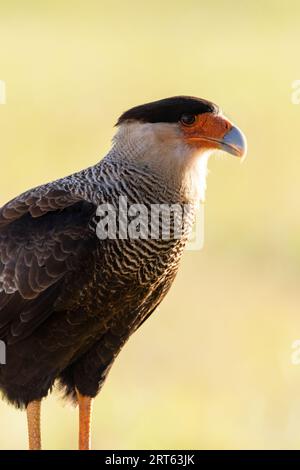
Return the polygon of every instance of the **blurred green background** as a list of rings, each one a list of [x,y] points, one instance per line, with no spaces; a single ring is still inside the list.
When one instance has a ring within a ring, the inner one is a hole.
[[[7,104],[0,107],[0,204],[28,188],[73,172],[96,162],[109,150],[114,124],[121,112],[137,104],[178,94],[189,94],[214,100],[247,135],[249,147],[248,157],[243,164],[230,157],[210,159],[206,208],[205,246],[201,252],[187,252],[175,285],[159,309],[131,339],[116,362],[105,386],[95,405],[93,443],[94,449],[189,448],[209,449],[250,448],[300,448],[300,366],[291,364],[292,342],[300,337],[299,287],[300,267],[300,153],[299,149],[300,107],[291,103],[292,82],[300,77],[300,5],[298,1],[178,1],[57,1],[12,1],[0,4],[0,77],[7,85]],[[44,449],[77,448],[77,412],[54,394],[44,402],[42,423]],[[27,445],[25,414],[0,402],[0,448],[5,449],[24,449]]]

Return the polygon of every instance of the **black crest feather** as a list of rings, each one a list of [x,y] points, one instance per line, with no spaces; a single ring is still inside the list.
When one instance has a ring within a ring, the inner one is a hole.
[[[160,122],[178,122],[183,114],[187,113],[189,114],[218,113],[219,109],[218,106],[211,102],[204,99],[187,96],[176,96],[148,103],[134,107],[122,114],[117,123],[119,125],[128,120],[137,120],[137,121],[153,123]]]

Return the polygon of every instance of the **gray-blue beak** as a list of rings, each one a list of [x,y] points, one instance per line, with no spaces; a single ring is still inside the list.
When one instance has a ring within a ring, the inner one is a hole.
[[[237,127],[233,126],[224,136],[220,142],[220,148],[225,151],[233,155],[240,157],[245,157],[247,150],[247,142],[245,137],[243,133]]]

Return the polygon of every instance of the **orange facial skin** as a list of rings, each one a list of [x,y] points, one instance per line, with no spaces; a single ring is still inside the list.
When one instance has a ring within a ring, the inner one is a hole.
[[[219,149],[224,136],[232,129],[233,125],[225,118],[223,116],[210,113],[205,113],[196,116],[196,121],[190,125],[181,124],[182,131],[184,135],[184,138],[188,144],[193,145],[197,148],[206,149]]]

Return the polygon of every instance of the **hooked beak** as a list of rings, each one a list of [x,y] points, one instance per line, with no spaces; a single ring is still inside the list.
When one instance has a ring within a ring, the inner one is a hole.
[[[225,151],[235,156],[242,157],[246,156],[247,146],[246,139],[244,135],[241,130],[234,126],[231,127],[231,128],[224,136],[219,142],[220,146],[220,149]]]

